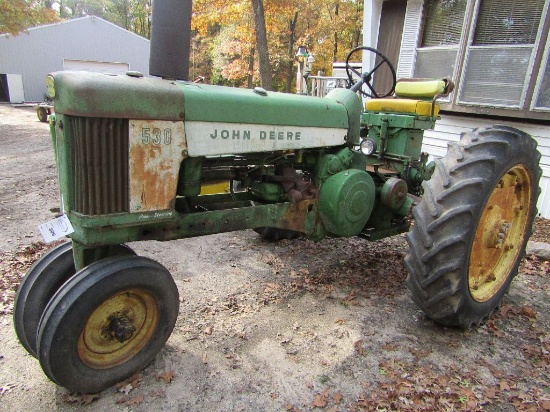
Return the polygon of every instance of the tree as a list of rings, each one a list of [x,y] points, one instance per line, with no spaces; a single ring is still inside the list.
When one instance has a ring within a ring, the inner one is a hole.
[[[15,35],[19,34],[27,28],[43,24],[52,23],[59,20],[54,10],[45,6],[38,1],[32,0],[0,0],[0,33],[5,33]]]
[[[267,43],[267,59],[270,66],[271,84],[274,89],[291,92],[294,83],[297,64],[295,57],[297,45],[304,45],[315,55],[314,72],[321,71],[330,75],[333,61],[344,61],[348,51],[361,43],[363,4],[362,0],[262,0],[264,21]],[[254,5],[255,1],[245,0],[194,0],[192,23],[196,39],[200,37],[200,43],[208,45],[212,66],[212,81],[218,84],[228,84],[241,87],[249,87],[253,84],[260,84],[261,54],[256,39],[256,31],[261,33],[262,29],[256,30]],[[208,78],[208,73],[200,73]]]
[[[267,37],[265,19],[264,13],[263,0],[252,0],[252,6],[254,13],[256,39],[256,43],[259,59],[261,86],[267,90],[272,90],[271,71],[271,67],[269,59],[269,55]]]

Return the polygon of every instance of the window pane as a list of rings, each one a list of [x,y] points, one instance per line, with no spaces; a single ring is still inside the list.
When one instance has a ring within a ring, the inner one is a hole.
[[[471,48],[465,71],[461,80],[462,85],[460,98],[461,102],[510,107],[518,107],[520,104],[532,50],[532,47],[522,47],[490,48],[485,47],[481,48]]]
[[[427,0],[426,5],[424,32],[422,42],[422,47],[449,45],[459,44],[462,31],[467,1],[468,0]]]
[[[522,1],[510,0],[481,0],[473,45],[512,44],[534,44],[535,42],[544,6],[545,0],[526,0]]]
[[[536,107],[541,108],[550,108],[550,57],[546,63],[546,68],[543,75],[542,82],[537,100]]]
[[[414,75],[415,78],[440,78],[447,77],[452,78],[454,71],[457,53],[457,49],[418,49],[417,54]]]

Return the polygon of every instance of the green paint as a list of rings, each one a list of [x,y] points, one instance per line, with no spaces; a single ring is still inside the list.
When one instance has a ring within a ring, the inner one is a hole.
[[[297,228],[297,223],[289,220],[293,206],[291,203],[277,203],[229,209],[181,214],[174,211],[171,218],[146,220],[140,218],[143,214],[122,214],[117,217],[118,222],[112,217],[88,217],[76,216],[73,212],[69,217],[75,230],[71,238],[87,247],[126,243],[131,241],[148,240],[172,240],[246,229],[265,226],[302,231],[305,235],[323,232],[317,226],[317,209],[314,202],[312,208],[304,212],[302,225]],[[147,215],[151,216],[156,212],[151,212]],[[124,218],[127,222],[122,224]]]
[[[139,78],[123,75],[114,75],[97,73],[77,72],[55,72],[50,75],[54,78],[55,90],[54,108],[56,113],[61,113],[75,116],[117,118],[168,120],[184,120],[184,96],[177,82],[152,78]]]
[[[348,113],[344,105],[328,98],[318,98],[292,94],[269,92],[265,95],[261,95],[249,89],[234,88],[201,84],[179,82],[178,84],[185,96],[185,121],[198,121],[245,124],[260,124],[284,126],[291,126],[347,129],[349,125]]]
[[[367,172],[359,170],[350,169],[338,173],[328,178],[321,188],[319,203],[320,216],[323,223],[329,232],[339,236],[349,236],[358,235],[363,229],[368,220],[373,209],[376,195],[375,186],[373,179]]]
[[[199,196],[201,189],[202,163],[205,158],[203,157],[197,157],[193,158],[187,158],[182,161],[177,188],[177,194],[181,196]]]
[[[434,171],[420,158],[423,130],[434,127],[435,118],[398,114],[362,113],[361,99],[347,89],[336,89],[323,98],[268,92],[264,95],[248,90],[158,79],[88,73],[57,72],[51,75],[56,115],[51,117],[50,130],[54,147],[64,207],[75,229],[73,236],[75,261],[79,269],[109,253],[108,246],[139,240],[170,240],[266,226],[300,231],[311,239],[319,240],[327,235],[346,236],[363,235],[374,239],[402,232],[407,225],[403,218],[409,211],[412,202],[409,198],[399,210],[392,210],[378,202],[377,193],[386,178],[366,170],[367,165],[383,164],[392,168],[395,176],[410,170],[415,182],[426,178]],[[229,127],[213,131],[221,139],[238,134],[239,139],[252,139],[246,133],[247,125],[268,125],[261,129],[266,140],[302,139],[296,133],[277,136],[270,126],[333,128],[347,129],[346,141],[341,147],[301,149],[291,153],[258,153],[211,158],[185,158],[179,173],[175,209],[153,211],[144,213],[115,213],[98,216],[85,216],[69,210],[73,202],[74,184],[72,158],[75,141],[69,126],[69,116],[104,118],[145,119],[229,123]],[[310,176],[320,190],[319,198],[298,203],[288,202],[283,189],[285,182],[271,179],[282,165],[292,166]],[[229,180],[235,178],[246,188],[245,192],[199,196],[202,180],[217,177]],[[360,142],[360,125],[383,151],[367,157],[349,147]]]

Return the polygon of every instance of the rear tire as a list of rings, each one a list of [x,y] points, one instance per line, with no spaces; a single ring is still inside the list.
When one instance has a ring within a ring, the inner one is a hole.
[[[446,326],[459,326],[465,328],[478,324],[488,317],[501,301],[517,271],[531,233],[539,192],[538,184],[541,174],[539,164],[540,154],[536,149],[536,141],[528,135],[516,129],[503,126],[492,126],[463,134],[459,143],[450,143],[447,155],[436,161],[436,170],[432,178],[424,184],[424,195],[420,204],[413,209],[415,224],[407,235],[410,251],[404,260],[409,273],[407,283],[414,300],[430,318]]]
[[[282,229],[271,227],[260,227],[252,229],[261,236],[263,240],[272,241],[289,240],[297,238],[301,236],[300,232],[290,230]]]

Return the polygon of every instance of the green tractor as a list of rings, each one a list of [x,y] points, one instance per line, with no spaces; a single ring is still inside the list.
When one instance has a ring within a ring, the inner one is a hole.
[[[410,250],[405,259],[411,296],[429,317],[444,325],[467,328],[485,320],[497,306],[517,272],[535,217],[541,172],[536,142],[526,133],[504,126],[493,126],[465,133],[459,142],[450,144],[446,156],[431,162],[421,150],[424,130],[433,128],[440,111],[435,99],[452,91],[452,82],[446,80],[394,82],[392,89],[381,94],[373,89],[372,75],[385,66],[396,76],[390,62],[375,49],[357,48],[349,54],[375,52],[378,63],[371,72],[361,73],[348,64],[350,89],[335,89],[323,98],[207,85],[165,78],[146,78],[135,72],[119,75],[59,71],[48,76],[48,92],[56,109],[49,121],[58,169],[62,211],[74,228],[70,241],[50,250],[29,270],[18,291],[14,313],[15,330],[24,348],[38,360],[49,379],[75,392],[99,392],[145,367],[164,345],[173,330],[179,310],[178,290],[169,271],[153,259],[137,256],[125,243],[146,240],[170,240],[245,229],[255,229],[262,237],[274,240],[303,236],[319,241],[326,237],[361,237],[372,240],[406,232]],[[360,93],[374,97],[363,105]]]

